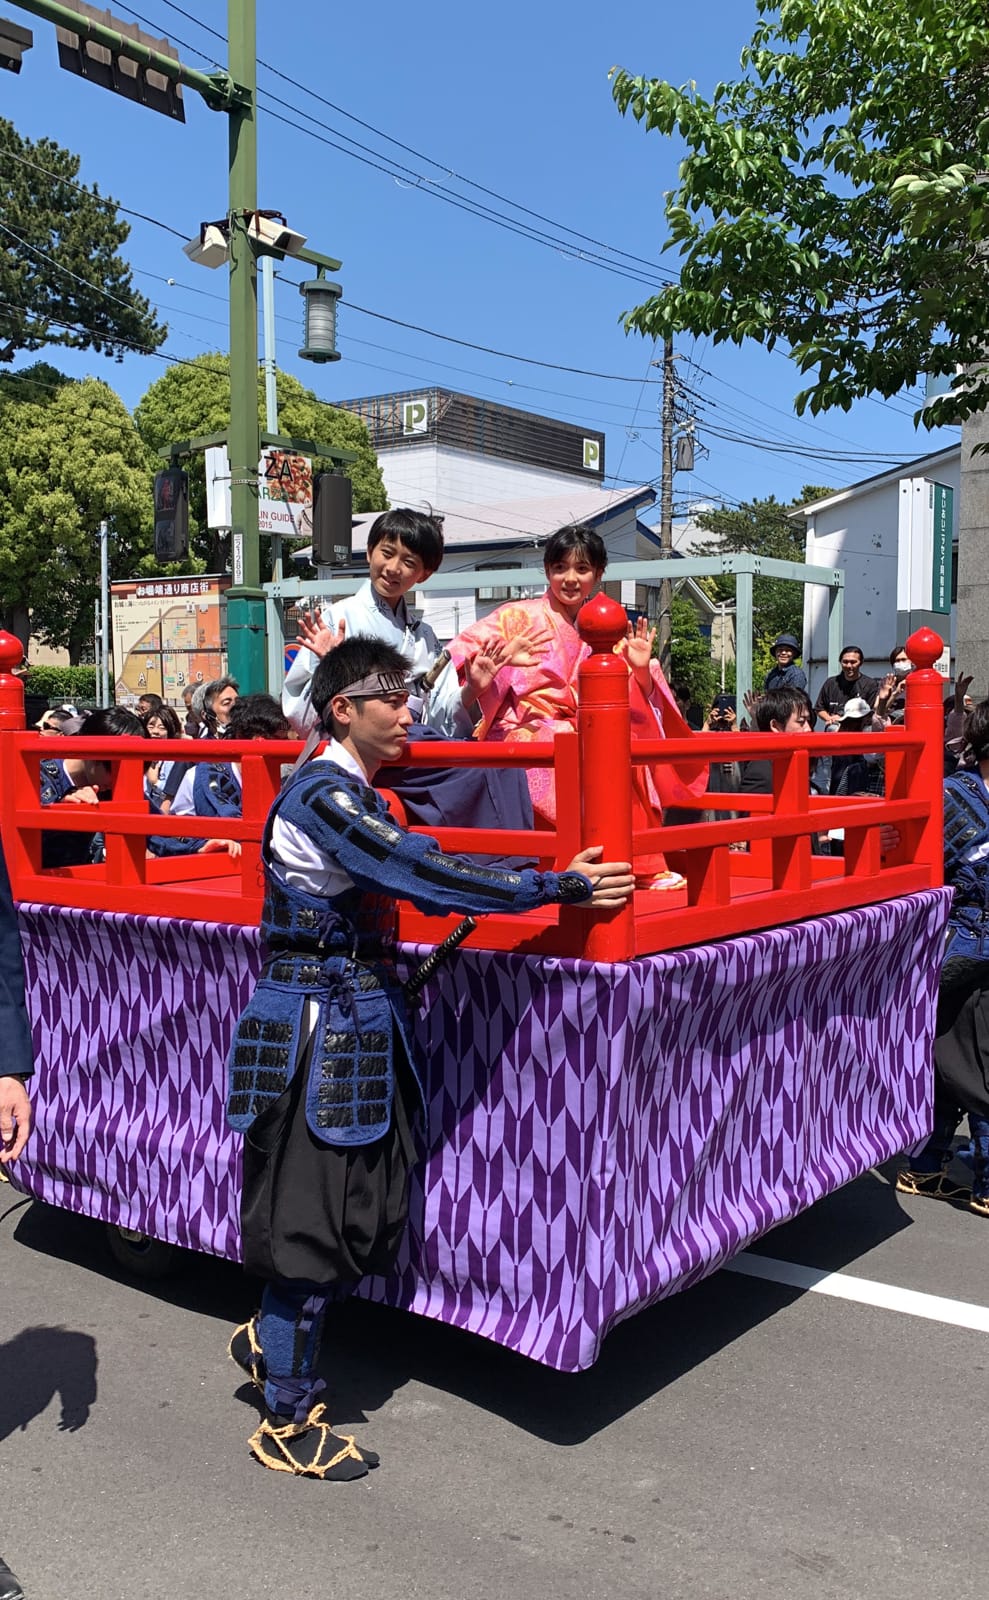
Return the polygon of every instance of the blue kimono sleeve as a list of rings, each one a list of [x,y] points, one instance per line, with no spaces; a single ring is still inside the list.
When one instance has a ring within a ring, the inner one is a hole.
[[[575,903],[587,899],[593,890],[589,879],[579,873],[543,873],[530,869],[514,871],[481,865],[465,857],[443,853],[433,837],[409,833],[384,812],[370,809],[359,801],[360,789],[329,776],[298,787],[299,804],[279,808],[284,820],[298,827],[324,855],[332,858],[363,891],[407,899],[425,914],[520,912],[551,903]]]

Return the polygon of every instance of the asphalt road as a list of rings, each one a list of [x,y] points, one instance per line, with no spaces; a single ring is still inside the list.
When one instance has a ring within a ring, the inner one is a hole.
[[[916,1595],[986,1600],[989,1544],[985,1499],[987,1333],[725,1272],[617,1328],[591,1373],[559,1376],[469,1335],[383,1308],[354,1304],[342,1310],[323,1356],[333,1418],[382,1454],[382,1468],[350,1486],[307,1482],[263,1470],[244,1448],[256,1414],[224,1349],[231,1329],[254,1307],[253,1286],[231,1265],[189,1255],[173,1278],[148,1286],[125,1280],[109,1259],[100,1225],[30,1204],[4,1186],[0,1197],[0,1548],[34,1600],[254,1600],[259,1597],[462,1600],[764,1600],[897,1600]],[[759,1243],[757,1253],[989,1307],[989,1222],[941,1204],[895,1196],[885,1174],[871,1174]]]

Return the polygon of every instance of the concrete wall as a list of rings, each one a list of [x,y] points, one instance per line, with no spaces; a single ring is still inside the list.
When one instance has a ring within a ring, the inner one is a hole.
[[[888,654],[898,642],[897,585],[899,558],[900,477],[853,489],[807,517],[806,561],[810,564],[841,569],[845,572],[844,641],[857,644],[865,651],[865,672],[880,677],[888,670]],[[818,586],[807,586],[804,595],[804,664],[814,696],[828,673],[827,593]],[[937,463],[924,474],[919,467],[905,467],[903,477],[925,476],[954,489],[955,540],[959,539],[959,512],[962,481],[958,457]],[[953,660],[955,651],[955,618],[943,618],[948,630]],[[989,600],[989,566],[987,562],[985,595]]]
[[[584,479],[568,472],[559,472],[433,444],[414,446],[379,449],[378,458],[389,499],[393,505],[426,503],[439,508],[450,502],[486,504],[563,494],[569,489],[599,488],[601,478],[589,472]],[[478,538],[484,538],[484,528],[478,528]]]
[[[989,445],[989,413],[983,413],[964,424],[962,435],[957,626],[957,652],[960,671],[975,674],[971,693],[978,699],[989,695],[989,453],[974,455],[973,450],[976,445]]]

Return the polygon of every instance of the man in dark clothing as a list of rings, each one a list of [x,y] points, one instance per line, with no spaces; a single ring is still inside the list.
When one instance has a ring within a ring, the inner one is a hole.
[[[780,634],[771,647],[771,653],[776,663],[766,676],[764,686],[766,692],[784,688],[791,688],[806,691],[807,681],[804,671],[795,664],[796,658],[800,653],[799,643],[792,634]]]
[[[820,717],[826,728],[838,727],[847,700],[854,698],[863,698],[873,708],[880,686],[879,681],[863,674],[861,670],[864,654],[857,645],[843,647],[840,657],[840,673],[825,680],[818,695],[814,710],[816,716]]]
[[[23,968],[19,932],[5,861],[0,848],[0,1024],[5,1042],[4,1074],[0,1076],[0,1170],[15,1161],[24,1149],[30,1128],[31,1113],[26,1081],[33,1073],[32,1044],[25,1003]],[[24,1600],[24,1591],[14,1574],[0,1557],[0,1600]]]
[[[316,1367],[324,1320],[365,1275],[385,1275],[393,1266],[406,1224],[409,1178],[416,1151],[413,1123],[425,1099],[404,996],[392,963],[396,900],[403,897],[430,914],[527,909],[561,902],[619,909],[633,891],[631,863],[600,863],[600,846],[581,851],[564,872],[511,872],[443,854],[429,836],[409,833],[394,821],[371,785],[381,767],[400,760],[412,720],[407,659],[381,639],[353,635],[325,654],[312,677],[311,706],[330,743],[291,777],[273,804],[261,848],[267,889],[261,929],[267,957],[255,992],[237,1025],[229,1062],[228,1122],[245,1133],[242,1226],[244,1266],[266,1280],[260,1313],[235,1332],[229,1351],[259,1389],[265,1413],[249,1444],[253,1455],[270,1469],[343,1482],[365,1475],[378,1457],[330,1429]]]
[[[803,690],[792,688],[782,688],[765,694],[758,702],[755,713],[757,729],[760,733],[789,734],[811,733],[813,718],[809,698]],[[769,758],[743,763],[739,794],[770,794],[773,790],[773,761]]]

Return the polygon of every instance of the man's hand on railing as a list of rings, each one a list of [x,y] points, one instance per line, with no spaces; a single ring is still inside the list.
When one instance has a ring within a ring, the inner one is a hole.
[[[634,878],[630,862],[601,862],[599,859],[603,852],[603,846],[592,846],[579,853],[565,870],[580,873],[592,882],[592,895],[577,904],[602,909],[619,909],[626,904],[634,887]]]
[[[321,659],[327,655],[342,642],[346,633],[346,625],[343,618],[335,630],[326,626],[319,617],[311,613],[303,613],[299,618],[297,639],[299,643]]]
[[[74,804],[90,806],[98,806],[100,798],[99,790],[92,785],[86,785],[70,791],[57,803],[64,804]]]
[[[893,824],[881,824],[880,829],[880,853],[884,855],[897,849],[901,842],[901,836],[898,829]]]
[[[241,842],[234,840],[210,838],[206,840],[201,855],[218,853],[226,851],[232,859],[240,858],[242,851]]]

